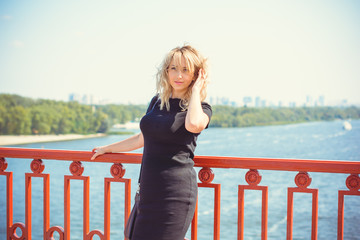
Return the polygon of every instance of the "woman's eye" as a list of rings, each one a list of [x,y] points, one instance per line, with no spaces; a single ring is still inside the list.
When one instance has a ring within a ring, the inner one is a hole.
[[[187,72],[189,70],[185,68],[184,67],[183,72]]]

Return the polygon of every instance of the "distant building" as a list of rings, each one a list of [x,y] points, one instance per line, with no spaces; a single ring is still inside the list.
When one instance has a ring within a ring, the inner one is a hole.
[[[80,95],[75,93],[71,93],[70,95],[69,93],[69,101],[75,101],[80,103],[81,101],[81,96]]]
[[[312,96],[308,95],[306,97],[306,101],[305,106],[309,107],[314,106],[313,100]]]
[[[220,105],[233,106],[237,106],[237,103],[234,101],[232,101],[228,98],[224,97],[218,98],[220,97],[210,97],[209,99],[209,103],[212,105]]]
[[[348,106],[348,100],[346,99],[342,99],[340,105],[341,107],[345,107]]]
[[[86,104],[90,104],[90,101],[88,95],[83,95],[81,103]]]
[[[252,104],[252,97],[248,96],[244,97],[243,100],[244,106],[246,106],[250,105],[251,102]]]
[[[267,101],[265,100],[261,100],[260,107],[266,107],[267,105]]]
[[[289,105],[289,107],[296,107],[296,102],[290,102]]]
[[[230,101],[229,98],[226,98],[224,97],[220,99],[220,104],[223,105],[229,105]]]
[[[104,105],[110,103],[110,101],[106,100],[99,100],[94,96],[89,94],[85,94],[81,96],[80,94],[72,93],[70,94],[69,95],[69,101],[73,101],[78,102],[82,104],[91,105]]]
[[[255,107],[261,107],[261,99],[258,95],[255,99]]]
[[[322,94],[320,97],[319,95],[318,101],[318,105],[321,106],[325,106],[325,98]]]
[[[231,106],[238,107],[236,106],[255,107],[259,108],[268,107],[274,108],[281,107],[292,107],[292,108],[300,106],[303,107],[317,107],[317,106],[321,107],[325,106],[331,103],[325,103],[325,99],[324,94],[314,98],[310,95],[306,95],[305,102],[297,102],[293,101],[285,102],[283,100],[275,101],[266,100],[261,98],[261,96],[251,97],[253,96],[246,96],[242,98],[242,101],[236,102],[226,97],[209,97],[209,101],[211,105],[220,105]],[[344,99],[335,103],[334,106],[348,106],[349,104],[346,99]]]

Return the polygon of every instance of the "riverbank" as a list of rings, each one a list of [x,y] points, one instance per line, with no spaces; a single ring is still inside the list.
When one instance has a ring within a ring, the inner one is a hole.
[[[48,135],[0,135],[0,146],[12,145],[27,144],[32,143],[47,142],[62,141],[75,140],[91,138],[102,137],[106,136],[107,135],[102,133],[98,133],[96,134],[90,134],[86,135],[76,134],[70,134]]]

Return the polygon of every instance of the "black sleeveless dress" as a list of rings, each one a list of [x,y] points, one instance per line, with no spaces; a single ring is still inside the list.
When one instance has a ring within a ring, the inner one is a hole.
[[[160,100],[155,96],[151,101],[147,113],[142,119],[140,123],[140,127],[144,137],[144,149],[142,163],[142,169],[140,175],[140,191],[139,214],[136,219],[133,236],[131,240],[183,240],[193,217],[197,196],[197,178],[193,160],[196,141],[199,134],[190,133],[185,128],[185,123],[186,111],[182,111],[179,105],[180,99],[170,99],[170,112],[165,109],[160,110]],[[206,103],[202,103],[203,110],[210,118],[212,114],[211,106]]]

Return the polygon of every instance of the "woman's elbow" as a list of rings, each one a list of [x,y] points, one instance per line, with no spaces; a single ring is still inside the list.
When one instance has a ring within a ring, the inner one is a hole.
[[[137,145],[136,143],[138,149],[139,148],[140,148],[144,146],[144,140],[142,132],[140,132],[137,136]]]
[[[192,133],[199,133],[205,128],[202,128],[198,125],[190,124],[186,124],[185,126],[186,130]]]
[[[207,124],[207,122],[201,121],[193,122],[189,121],[185,123],[185,127],[187,131],[194,133],[199,133],[205,129]]]

